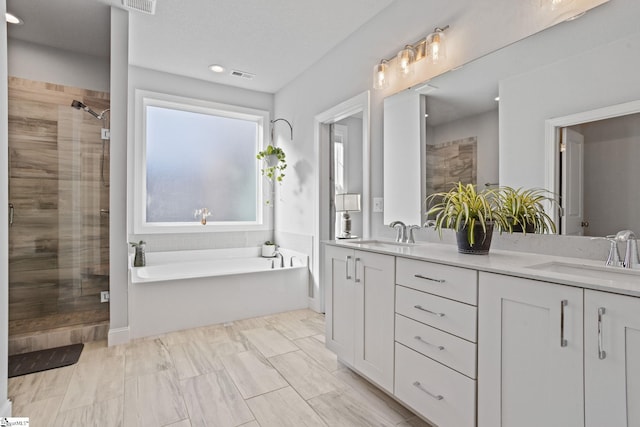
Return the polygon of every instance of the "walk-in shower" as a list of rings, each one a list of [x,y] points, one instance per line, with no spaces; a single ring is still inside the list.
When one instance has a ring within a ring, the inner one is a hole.
[[[109,303],[101,303],[101,293],[109,291],[109,162],[109,145],[102,135],[109,126],[109,93],[94,90],[10,77],[8,111],[9,163],[9,201],[13,206],[13,223],[9,230],[9,352],[13,354],[106,338],[109,318]]]

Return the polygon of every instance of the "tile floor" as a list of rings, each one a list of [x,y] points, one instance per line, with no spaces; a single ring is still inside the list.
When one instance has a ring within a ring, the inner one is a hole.
[[[71,426],[89,427],[130,426],[176,427],[203,426],[285,427],[290,426],[381,426],[430,427],[425,422],[337,361],[335,355],[324,347],[324,317],[307,309],[239,321],[227,325],[215,325],[171,333],[109,348],[104,341],[87,344],[78,363],[72,366],[9,379],[9,396],[13,403],[13,415],[30,417],[30,427]]]

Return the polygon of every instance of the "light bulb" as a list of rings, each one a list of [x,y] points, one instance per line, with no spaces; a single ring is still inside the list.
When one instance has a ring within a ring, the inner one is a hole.
[[[437,64],[441,62],[446,58],[445,39],[444,35],[442,30],[438,29],[433,33],[429,34],[426,38],[426,54],[429,61],[434,64]]]
[[[414,48],[410,45],[406,45],[405,48],[400,51],[397,56],[397,60],[398,70],[399,74],[403,77],[407,77],[413,74],[413,64],[415,60],[415,52]]]

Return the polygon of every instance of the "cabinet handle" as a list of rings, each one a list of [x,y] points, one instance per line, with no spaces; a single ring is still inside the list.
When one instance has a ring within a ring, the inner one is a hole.
[[[422,279],[439,283],[445,283],[445,280],[443,279],[436,279],[424,276],[420,274],[415,274],[414,277],[421,279]]]
[[[11,203],[9,203],[9,227],[11,227],[13,225],[14,221],[14,205]]]
[[[423,339],[419,336],[415,336],[414,339],[423,343],[427,345],[435,348],[440,351],[444,350],[445,348],[444,346],[436,345],[428,342]]]
[[[602,326],[603,316],[606,312],[606,309],[603,307],[599,307],[598,310],[598,356],[600,360],[606,359],[606,352],[603,348],[603,335]]]
[[[432,393],[423,387],[419,381],[415,381],[413,384],[413,386],[414,386],[425,393],[429,396],[436,400],[442,400],[445,398],[441,395],[437,395]]]
[[[426,309],[419,305],[415,305],[414,308],[428,313],[439,317],[443,317],[446,315],[443,313],[433,312],[433,311]]]
[[[565,347],[568,345],[568,341],[564,338],[564,328],[565,308],[568,304],[568,300],[562,300],[561,303],[560,327],[560,345],[561,347]]]
[[[345,267],[345,272],[346,280],[350,280],[352,278],[349,274],[349,259],[350,261],[352,257],[350,256],[346,256]]]
[[[360,282],[360,280],[357,276],[357,273],[358,263],[360,260],[360,258],[355,258],[354,271],[355,282],[358,283]]]

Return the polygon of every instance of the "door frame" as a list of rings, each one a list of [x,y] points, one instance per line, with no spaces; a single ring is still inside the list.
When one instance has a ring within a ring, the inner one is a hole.
[[[618,117],[638,113],[640,113],[640,100],[618,104],[555,118],[549,119],[545,121],[545,188],[557,195],[560,193],[560,178],[559,174],[560,156],[560,134],[562,128],[595,121]],[[560,213],[551,206],[547,206],[548,213],[556,224],[560,221]]]
[[[367,90],[318,114],[314,118],[314,148],[316,175],[315,189],[316,189],[313,253],[313,262],[315,273],[313,277],[313,295],[310,299],[311,308],[320,312],[324,312],[324,291],[321,280],[323,256],[321,249],[321,241],[329,239],[331,215],[329,215],[330,198],[329,171],[329,150],[330,144],[328,126],[354,114],[362,113],[362,168],[363,180],[361,201],[363,227],[362,238],[367,240],[370,235],[371,216],[370,177],[370,162],[371,154],[370,131],[370,91]]]

